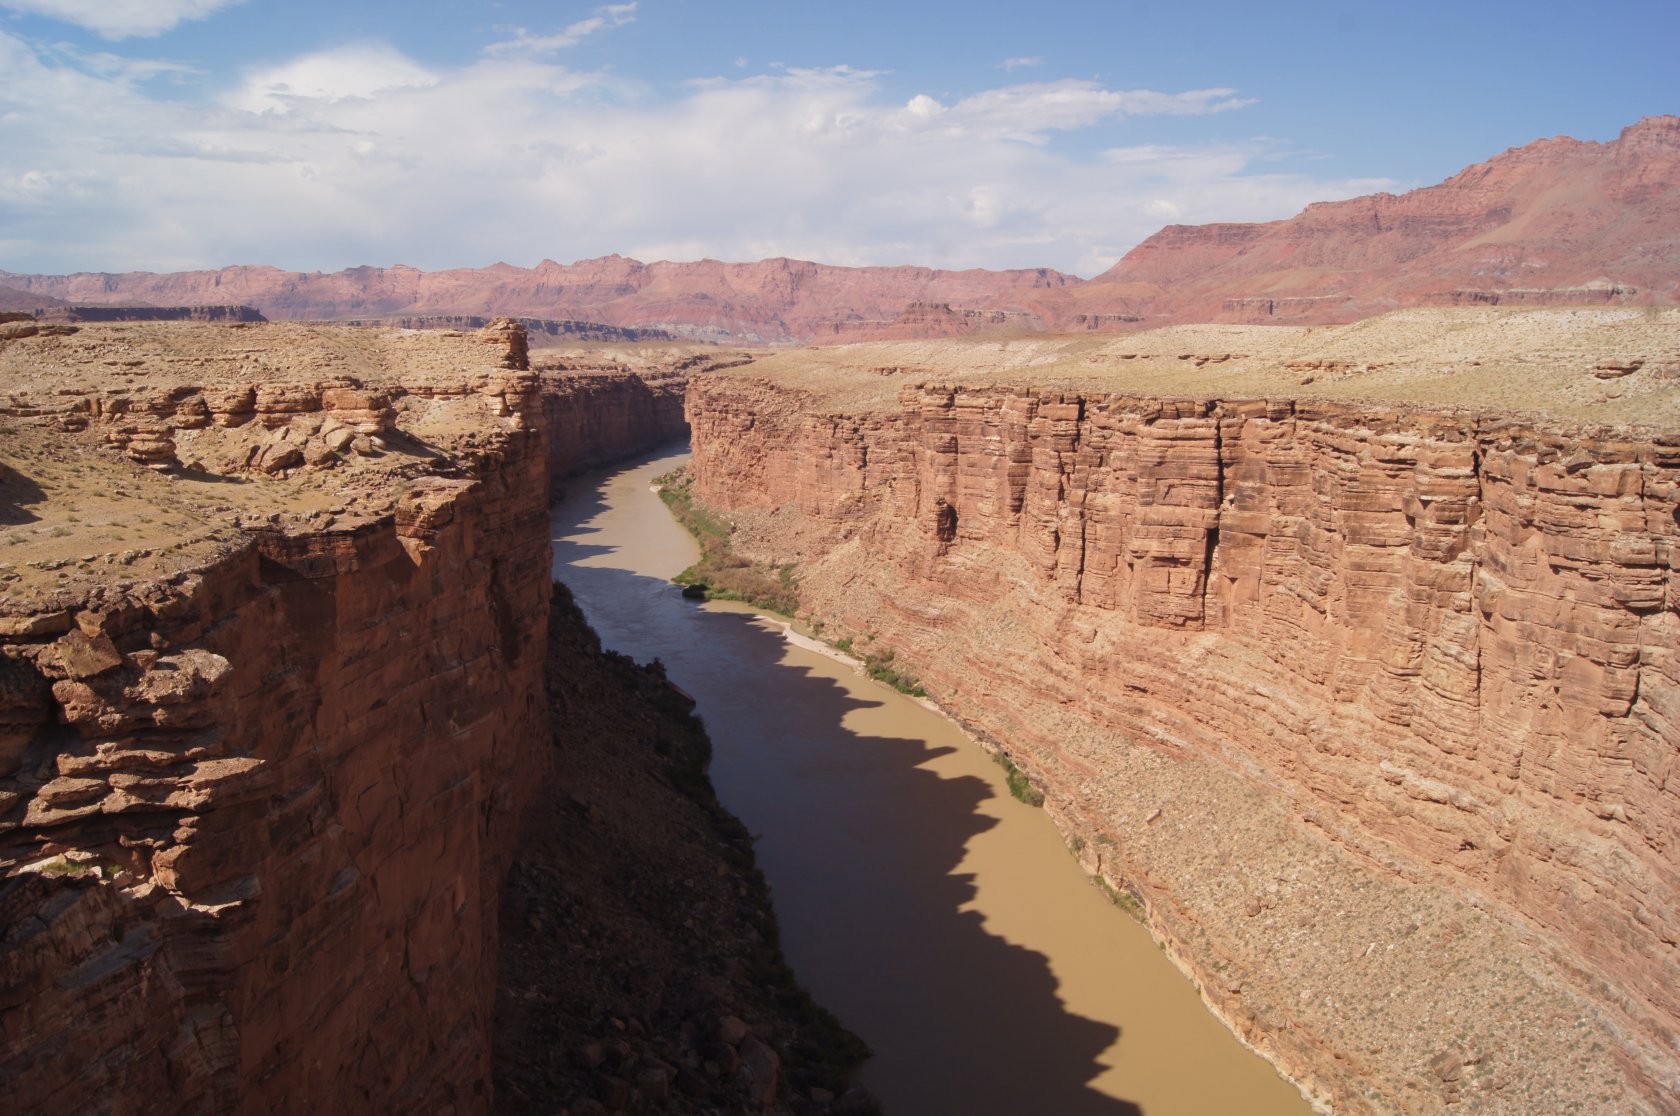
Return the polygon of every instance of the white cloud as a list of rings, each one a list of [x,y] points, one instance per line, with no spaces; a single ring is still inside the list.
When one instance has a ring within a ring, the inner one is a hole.
[[[515,54],[537,56],[548,54],[574,46],[598,31],[622,26],[634,21],[637,3],[631,2],[608,5],[597,9],[592,16],[569,25],[559,32],[546,35],[535,35],[524,28],[515,28],[513,39],[490,44],[482,50],[488,56]]]
[[[185,21],[205,18],[224,8],[243,2],[243,0],[0,0],[0,6],[23,13],[44,16],[83,27],[110,39],[158,35]]]
[[[928,95],[897,103],[880,92],[879,75],[840,67],[696,81],[668,102],[620,92],[611,79],[512,51],[456,69],[429,69],[380,43],[342,47],[253,72],[209,105],[159,95],[99,62],[47,55],[0,31],[0,116],[8,120],[6,156],[0,160],[0,220],[11,270],[170,269],[257,261],[306,270],[398,261],[429,267],[576,259],[617,252],[645,259],[797,257],[846,264],[913,263],[953,267],[1051,266],[1093,275],[1163,223],[1286,217],[1309,202],[1392,184],[1330,181],[1276,172],[1274,143],[1117,147],[1089,157],[1068,153],[1052,137],[1136,114],[1225,111],[1241,102],[1229,89],[1160,94],[1066,81],[1006,86],[944,105]]]
[[[230,106],[252,112],[290,112],[306,101],[333,102],[354,98],[370,98],[382,93],[433,86],[439,81],[435,75],[385,43],[368,43],[347,45],[248,73],[242,85],[227,99]]]
[[[1047,132],[1087,128],[1109,117],[1145,115],[1200,115],[1244,107],[1255,102],[1235,96],[1235,90],[1222,88],[1167,94],[1144,90],[1110,90],[1095,82],[1070,79],[1055,82],[1022,84],[983,92],[946,107],[924,94],[912,99],[899,118],[905,123],[934,122],[951,137],[974,136],[1011,139],[1038,144],[1048,143]]]
[[[998,65],[1003,69],[1010,72],[1020,68],[1036,67],[1044,64],[1044,58],[1037,56],[1024,56],[1022,57],[1013,57],[1006,59]]]

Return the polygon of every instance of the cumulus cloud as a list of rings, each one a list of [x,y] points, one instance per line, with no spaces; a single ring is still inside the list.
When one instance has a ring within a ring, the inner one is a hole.
[[[511,50],[453,69],[428,68],[384,44],[363,42],[254,71],[207,103],[166,96],[99,63],[44,53],[0,31],[0,115],[11,121],[0,171],[0,252],[12,270],[169,269],[254,261],[307,270],[399,261],[425,267],[582,258],[614,252],[651,259],[799,257],[843,264],[915,263],[952,267],[1050,266],[1093,275],[1166,221],[1249,220],[1286,216],[1309,202],[1393,184],[1327,181],[1276,170],[1273,143],[1112,147],[1093,156],[1071,152],[1056,137],[1137,114],[1227,112],[1243,103],[1230,89],[1170,93],[1109,89],[1087,81],[1009,85],[944,104],[928,94],[900,101],[882,94],[879,75],[840,66],[696,81],[665,102],[619,92],[612,78]]]
[[[243,0],[0,0],[0,7],[27,14],[44,16],[83,27],[109,39],[158,35],[185,21],[205,18]]]
[[[635,20],[636,2],[609,5],[599,8],[588,18],[572,23],[559,32],[550,34],[534,34],[524,28],[514,28],[514,38],[494,43],[482,48],[486,56],[517,54],[537,56],[548,54],[574,46],[598,31],[622,26]]]
[[[241,86],[228,97],[230,106],[250,112],[289,113],[305,102],[335,102],[353,98],[369,98],[394,91],[437,85],[438,77],[383,42],[348,45],[300,57],[277,66],[258,69],[247,73]]]

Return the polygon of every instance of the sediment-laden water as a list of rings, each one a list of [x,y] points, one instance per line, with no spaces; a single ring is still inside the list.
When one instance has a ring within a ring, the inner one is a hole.
[[[605,645],[641,660],[661,659],[674,682],[695,697],[715,743],[712,779],[722,800],[757,835],[758,860],[772,885],[787,957],[802,981],[876,1051],[863,1077],[892,1113],[1201,1116],[1208,1113],[1299,1114],[1310,1111],[1295,1089],[1224,1029],[1142,929],[1089,883],[1042,812],[1011,799],[999,768],[949,720],[834,658],[785,637],[785,623],[740,606],[686,601],[667,579],[697,557],[693,544],[649,487],[653,478],[687,460],[676,452],[607,474],[574,480],[554,514],[554,575],[568,583]]]

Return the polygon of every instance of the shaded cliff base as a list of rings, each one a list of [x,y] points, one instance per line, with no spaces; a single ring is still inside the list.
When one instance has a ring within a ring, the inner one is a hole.
[[[691,701],[668,683],[660,665],[643,666],[602,648],[563,584],[556,584],[549,625],[549,695],[553,727],[552,773],[530,814],[501,904],[501,949],[493,1048],[497,1111],[505,1113],[708,1112],[867,1112],[873,1103],[860,1091],[848,1093],[848,1078],[868,1050],[799,988],[780,954],[768,889],[754,864],[751,836],[717,801],[705,771],[711,748]]]

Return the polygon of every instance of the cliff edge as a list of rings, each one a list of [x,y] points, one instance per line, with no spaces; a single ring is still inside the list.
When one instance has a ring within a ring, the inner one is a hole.
[[[483,1110],[488,1105],[498,899],[519,819],[545,754],[544,646],[549,588],[544,447],[537,388],[516,329],[448,339],[264,325],[234,328],[183,323],[50,329],[1,343],[3,450],[0,480],[0,911],[0,1080],[15,1111],[240,1112],[319,1108]]]

